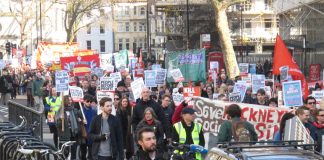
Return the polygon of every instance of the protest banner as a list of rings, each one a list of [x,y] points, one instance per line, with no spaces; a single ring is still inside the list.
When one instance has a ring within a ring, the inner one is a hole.
[[[195,121],[202,124],[203,129],[205,137],[205,141],[207,142],[205,146],[207,148],[216,146],[218,133],[220,126],[223,122],[223,121],[227,120],[227,116],[225,113],[225,108],[234,102],[228,102],[212,100],[200,97],[194,97],[193,107],[196,111],[196,117]],[[272,139],[275,132],[279,130],[280,121],[283,115],[289,111],[285,108],[272,108],[265,106],[241,103],[236,103],[241,107],[242,111],[242,118],[251,123],[255,128],[259,140],[267,140]]]
[[[83,98],[84,96],[83,91],[80,87],[74,86],[69,86],[69,89],[71,97],[74,103],[75,102],[83,102]]]
[[[232,92],[234,93],[230,93],[229,96],[229,101],[232,102],[241,102],[242,101],[241,98],[240,92]]]
[[[161,69],[161,65],[159,64],[153,64],[152,66],[152,70],[156,71]]]
[[[109,72],[113,72],[114,71],[113,60],[113,54],[100,54],[100,68],[101,68]]]
[[[173,95],[172,93],[172,98],[176,106],[180,104],[180,102],[181,104],[184,99],[183,94],[178,93],[174,93]]]
[[[252,74],[256,74],[256,64],[249,64],[249,73]]]
[[[101,115],[102,109],[101,111],[100,105],[99,103],[102,98],[105,97],[111,98],[114,103],[114,93],[112,92],[101,91],[97,91],[96,95],[98,104],[97,111],[98,116],[100,113]],[[114,105],[112,108],[112,113],[110,114],[115,115],[116,115],[116,109]]]
[[[137,79],[132,82],[131,83],[131,87],[135,101],[139,98],[141,97],[141,93],[143,88],[145,87],[144,83],[143,78],[139,78]]]
[[[169,72],[171,76],[172,76],[174,81],[176,82],[180,82],[184,80],[184,78],[182,74],[180,69],[178,68],[176,69],[174,69]]]
[[[115,89],[114,85],[115,81],[113,78],[109,77],[102,77],[100,80],[100,90],[103,91],[114,91]]]
[[[128,59],[128,50],[122,50],[117,53],[114,53],[115,67],[119,70],[123,68],[126,68],[127,67]]]
[[[289,67],[290,66],[284,66],[280,67],[279,71],[280,69],[280,79],[283,83],[283,81],[287,81],[288,79],[288,77],[289,73],[288,75]]]
[[[256,94],[259,89],[264,89],[265,85],[265,76],[263,75],[252,75],[252,93],[255,94]]]
[[[240,98],[241,98],[239,102],[242,102],[244,100],[247,88],[247,85],[244,83],[235,83],[234,87],[233,92],[237,92],[240,93]]]
[[[197,96],[201,96],[201,90],[199,86],[197,87],[184,87],[183,90],[183,94],[184,98],[188,97]]]
[[[117,88],[118,82],[122,80],[122,77],[120,72],[113,72],[115,73],[111,73],[110,76],[110,77],[114,79],[114,88]]]
[[[302,106],[303,104],[303,95],[301,87],[301,82],[300,80],[296,80],[296,81],[283,82],[282,84],[283,94],[283,98],[284,106],[289,107],[293,107]]]
[[[155,87],[157,86],[156,81],[156,71],[152,70],[146,70],[145,72],[144,70],[145,82],[145,86],[148,87]]]
[[[167,72],[166,69],[159,69],[161,70],[157,70],[156,73],[156,79],[155,83],[158,85],[163,85],[165,83],[166,75]]]
[[[320,91],[314,91],[313,90],[312,95],[316,100],[316,108],[320,108],[320,105],[319,105],[321,101],[324,96],[324,91],[322,90]]]
[[[55,74],[55,83],[56,91],[59,92],[64,92],[69,90],[69,77],[67,71],[63,70],[59,71],[56,71]]]
[[[278,107],[284,107],[283,100],[283,92],[282,91],[278,91],[277,95],[278,93],[277,97],[278,95]]]
[[[97,54],[93,54],[95,55],[82,56],[64,57],[60,57],[61,64],[61,68],[68,71],[72,71],[74,76],[78,76],[82,78],[83,77],[87,75],[90,75],[92,70],[93,70],[100,67],[99,55]]]
[[[312,82],[320,80],[321,64],[311,64],[309,67],[309,78],[310,82]]]
[[[178,82],[176,81],[175,81],[170,73],[171,70],[176,69],[180,69],[184,79],[183,82],[188,82],[189,80],[196,81],[206,81],[206,67],[205,69],[206,63],[206,55],[205,57],[206,52],[205,49],[199,49],[197,50],[188,50],[172,52],[166,54],[165,63],[166,69],[168,70],[167,79],[168,82]]]
[[[249,72],[249,64],[247,63],[239,63],[240,76],[241,75],[247,75]]]
[[[135,65],[135,72],[134,77],[144,77],[144,63],[142,62],[137,62]]]

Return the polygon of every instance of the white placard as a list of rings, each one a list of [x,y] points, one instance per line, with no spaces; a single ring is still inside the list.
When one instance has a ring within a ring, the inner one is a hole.
[[[259,89],[264,89],[265,87],[265,75],[252,75],[252,93],[255,94],[256,94]]]
[[[62,92],[69,91],[69,76],[67,72],[68,71],[62,70],[60,71],[56,71],[55,76],[55,83],[56,91],[58,92]]]
[[[174,69],[170,71],[171,76],[172,76],[175,82],[180,82],[184,80],[184,78],[182,74],[180,69],[178,68],[176,69]]]
[[[136,81],[131,82],[131,87],[135,101],[139,98],[141,97],[141,93],[143,88],[145,87],[144,82],[142,77],[139,78],[135,80]]]
[[[113,78],[109,77],[102,77],[100,80],[100,90],[103,91],[114,91],[115,89],[114,85],[115,81]]]
[[[98,115],[101,114],[102,110],[101,111],[100,105],[99,103],[102,98],[104,97],[108,97],[112,99],[112,102],[114,102],[114,94],[115,93],[111,92],[97,91],[96,96],[97,94],[97,104],[98,102],[97,113]],[[116,115],[116,110],[114,106],[112,108],[112,113],[110,114],[115,115]]]
[[[117,88],[118,82],[122,80],[122,77],[120,72],[114,72],[116,73],[112,73],[111,72],[110,77],[114,79],[114,88]]]
[[[83,101],[84,93],[83,95],[83,90],[79,87],[73,86],[69,86],[70,94],[73,101],[74,102],[81,102]]]

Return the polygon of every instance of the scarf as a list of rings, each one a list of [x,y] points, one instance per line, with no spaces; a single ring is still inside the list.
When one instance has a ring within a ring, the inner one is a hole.
[[[148,125],[152,125],[154,122],[154,120],[153,119],[149,120],[146,120],[145,118],[145,120]]]
[[[75,114],[73,108],[69,106],[70,107],[66,107],[66,111],[70,111],[69,122],[71,126],[71,132],[73,137],[74,137],[78,134],[78,130],[77,117],[76,119]]]
[[[324,128],[324,124],[320,124],[317,122],[313,122],[313,125],[318,129],[323,129]]]

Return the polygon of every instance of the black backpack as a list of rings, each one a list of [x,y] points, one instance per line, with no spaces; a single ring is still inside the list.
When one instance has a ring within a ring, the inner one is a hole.
[[[251,134],[249,130],[247,129],[246,125],[246,121],[242,120],[241,120],[234,122],[235,121],[231,121],[232,127],[232,139],[236,142],[247,142],[251,141]]]

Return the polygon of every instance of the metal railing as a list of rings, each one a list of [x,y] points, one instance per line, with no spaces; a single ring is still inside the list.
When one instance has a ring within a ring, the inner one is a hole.
[[[42,141],[43,139],[43,116],[44,116],[42,112],[39,112],[33,109],[13,101],[9,101],[8,103],[8,107],[9,113],[8,111],[9,117],[9,122],[14,123],[12,124],[18,125],[20,124],[22,120],[18,117],[20,116],[24,116],[27,120],[27,125],[25,126],[29,127],[35,122],[37,121],[40,124],[35,128],[34,132],[34,136]]]

